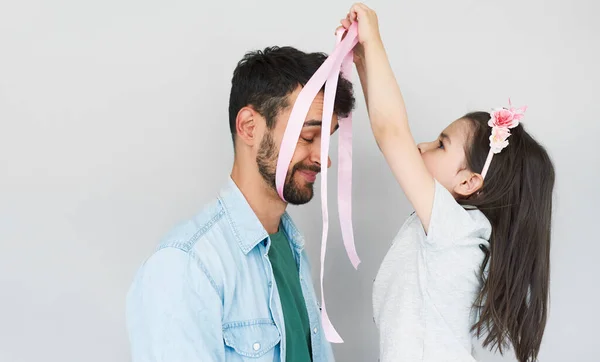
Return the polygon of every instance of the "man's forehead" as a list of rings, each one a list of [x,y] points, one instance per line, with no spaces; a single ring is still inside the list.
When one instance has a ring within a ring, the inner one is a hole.
[[[324,101],[324,92],[320,91],[315,97],[312,102],[306,116],[303,128],[318,127],[322,127],[322,120]],[[302,87],[299,87],[291,93],[288,97],[288,103],[286,111],[289,114],[294,106]],[[332,130],[337,130],[339,127],[338,122],[338,118],[334,114],[332,118]]]
[[[287,95],[287,98],[290,103],[290,106],[294,104],[303,88],[299,85],[296,89]],[[317,94],[313,100],[312,105],[320,105],[322,106],[324,99],[324,93],[321,89]]]

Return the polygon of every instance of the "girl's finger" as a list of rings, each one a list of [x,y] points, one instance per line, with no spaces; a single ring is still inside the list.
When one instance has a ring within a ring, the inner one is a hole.
[[[368,10],[368,9],[364,4],[360,3],[354,3],[352,7],[350,12],[352,13],[352,19],[356,21],[360,19],[358,18],[364,15],[365,15]]]
[[[350,22],[351,22],[355,21],[357,17],[356,10],[356,4],[354,4],[350,9],[350,10],[347,16]]]

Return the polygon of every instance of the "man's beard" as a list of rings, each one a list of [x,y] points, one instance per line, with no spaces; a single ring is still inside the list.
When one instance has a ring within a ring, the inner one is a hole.
[[[312,165],[310,166],[303,165],[299,162],[292,167],[287,173],[283,191],[283,196],[288,203],[295,205],[305,204],[311,200],[314,194],[313,183],[308,183],[305,185],[297,185],[293,178],[297,170],[306,170],[314,172],[320,172],[320,167]],[[276,168],[278,156],[278,152],[272,139],[271,132],[267,131],[262,139],[256,160],[260,174],[271,188],[276,192]]]

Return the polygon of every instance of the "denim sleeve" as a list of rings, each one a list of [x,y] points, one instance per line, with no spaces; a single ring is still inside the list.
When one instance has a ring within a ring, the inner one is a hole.
[[[199,260],[191,253],[175,248],[163,248],[150,257],[137,273],[127,297],[127,325],[131,346],[132,362],[184,362],[225,361],[221,319],[222,313],[222,303],[212,281],[204,272]]]

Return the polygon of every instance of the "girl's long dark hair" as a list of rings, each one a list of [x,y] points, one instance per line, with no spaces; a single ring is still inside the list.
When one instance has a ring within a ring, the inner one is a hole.
[[[472,328],[478,338],[485,334],[483,346],[491,349],[495,348],[501,352],[511,344],[519,362],[536,361],[538,356],[547,318],[549,293],[552,198],[555,176],[553,164],[545,149],[526,132],[522,124],[510,130],[509,145],[493,158],[481,190],[467,199],[458,201],[462,204],[476,207],[485,214],[492,226],[489,255],[486,259],[489,264],[486,272],[482,269],[482,288],[475,302],[479,318]],[[474,112],[463,116],[470,124],[472,130],[466,151],[467,166],[474,172],[481,172],[488,154],[491,129],[488,125],[490,114],[486,112]]]

